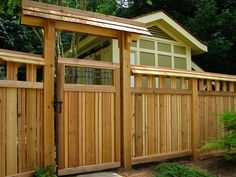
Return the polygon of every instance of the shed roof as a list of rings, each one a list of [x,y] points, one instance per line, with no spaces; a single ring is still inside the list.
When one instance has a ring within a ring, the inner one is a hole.
[[[151,35],[146,27],[144,23],[133,21],[133,20],[110,16],[98,13],[90,12],[82,10],[75,9],[64,7],[54,5],[50,4],[36,2],[27,0],[23,0],[22,3],[22,14],[21,21],[23,21],[23,24],[27,24],[30,25],[29,22],[24,22],[27,17],[35,17],[42,19],[46,19],[55,20],[61,22],[67,22],[77,24],[81,24],[93,26],[108,29],[119,31],[123,31],[133,33],[145,35]],[[33,20],[31,20],[33,26]],[[37,25],[35,26],[39,26],[41,25]]]
[[[207,52],[208,49],[206,44],[205,44],[195,36],[189,31],[181,24],[168,14],[166,12],[162,11],[157,11],[153,12],[146,14],[133,18],[134,21],[141,22],[146,24],[147,27],[150,23],[156,22],[166,28],[176,36],[182,40],[191,47],[193,55],[194,54],[198,54],[202,53]]]

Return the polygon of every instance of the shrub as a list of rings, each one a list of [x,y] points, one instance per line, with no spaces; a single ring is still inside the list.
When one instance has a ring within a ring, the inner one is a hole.
[[[55,173],[55,167],[57,167],[53,164],[49,164],[51,165],[47,165],[46,167],[38,167],[35,171],[34,176],[37,177],[57,177],[57,175]]]
[[[163,163],[159,165],[158,166],[155,170],[155,177],[215,177],[217,176],[213,175],[206,171],[200,169],[194,168],[190,168],[186,166],[176,163]]]
[[[222,123],[225,131],[225,132],[224,136],[217,138],[209,140],[207,140],[201,148],[200,151],[218,150],[220,149],[224,151],[224,155],[227,160],[235,159],[236,155],[235,156],[236,148],[236,113],[227,111],[225,112],[224,112],[221,118],[221,125]]]

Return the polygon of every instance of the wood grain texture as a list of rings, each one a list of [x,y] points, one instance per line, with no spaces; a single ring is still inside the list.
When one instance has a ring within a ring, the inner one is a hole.
[[[120,53],[120,76],[121,84],[120,82],[121,100],[121,148],[122,159],[121,157],[122,165],[126,168],[131,168],[131,138],[132,121],[131,120],[131,100],[130,79],[130,43],[129,34],[127,33],[121,32],[123,33],[120,33],[119,41]]]
[[[6,89],[4,88],[0,88],[0,110],[1,108],[0,117],[0,153],[1,157],[0,164],[0,176],[3,177],[6,175],[6,165],[5,161],[6,157]]]
[[[17,89],[12,88],[8,88],[6,94],[7,94],[6,107],[6,150],[6,175],[12,175],[17,173]]]
[[[44,164],[51,164],[55,162],[54,155],[54,109],[53,105],[54,95],[54,55],[55,33],[55,23],[50,21],[46,21],[44,25],[44,56],[45,60],[44,77],[44,121],[43,119],[44,126],[43,131],[44,129]]]

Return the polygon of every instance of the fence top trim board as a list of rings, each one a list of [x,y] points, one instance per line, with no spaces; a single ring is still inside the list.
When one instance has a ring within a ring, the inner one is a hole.
[[[236,82],[236,76],[232,75],[222,74],[205,72],[201,72],[184,70],[171,69],[145,66],[140,66],[135,65],[131,66],[131,72],[134,74],[153,75],[169,76],[176,77],[194,78],[203,79],[218,80],[223,81],[227,81]]]
[[[27,0],[23,0],[22,3],[22,14],[21,21],[23,21],[28,17],[37,17],[45,19],[55,20],[56,21],[74,23],[94,26],[118,31],[122,31],[139,34],[146,35],[151,35],[147,28],[146,28],[144,23],[138,22],[128,19],[105,15],[98,13],[91,12],[75,9],[58,6],[44,3],[35,2]]]
[[[45,61],[43,57],[42,56],[28,53],[18,52],[13,51],[9,50],[0,49],[0,60],[13,62],[20,63],[32,64],[41,65],[45,65]]]

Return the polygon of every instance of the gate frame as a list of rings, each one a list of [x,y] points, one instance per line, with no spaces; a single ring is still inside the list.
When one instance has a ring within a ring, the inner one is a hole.
[[[68,31],[78,33],[83,33],[111,38],[118,39],[120,51],[120,101],[121,145],[121,163],[124,168],[131,168],[131,121],[130,117],[131,115],[130,106],[131,100],[130,77],[130,45],[132,41],[136,41],[141,34],[147,35],[151,35],[143,23],[137,22],[132,20],[109,16],[105,16],[101,14],[88,12],[80,10],[76,10],[37,2],[33,2],[28,0],[22,0],[22,7],[21,24],[43,28],[45,32],[44,37],[44,58],[46,63],[44,70],[44,116],[43,120],[44,128],[44,165],[50,164],[54,163],[54,91],[54,67],[55,59],[54,51],[56,30],[61,31]],[[61,95],[61,93],[57,93],[57,95]]]

